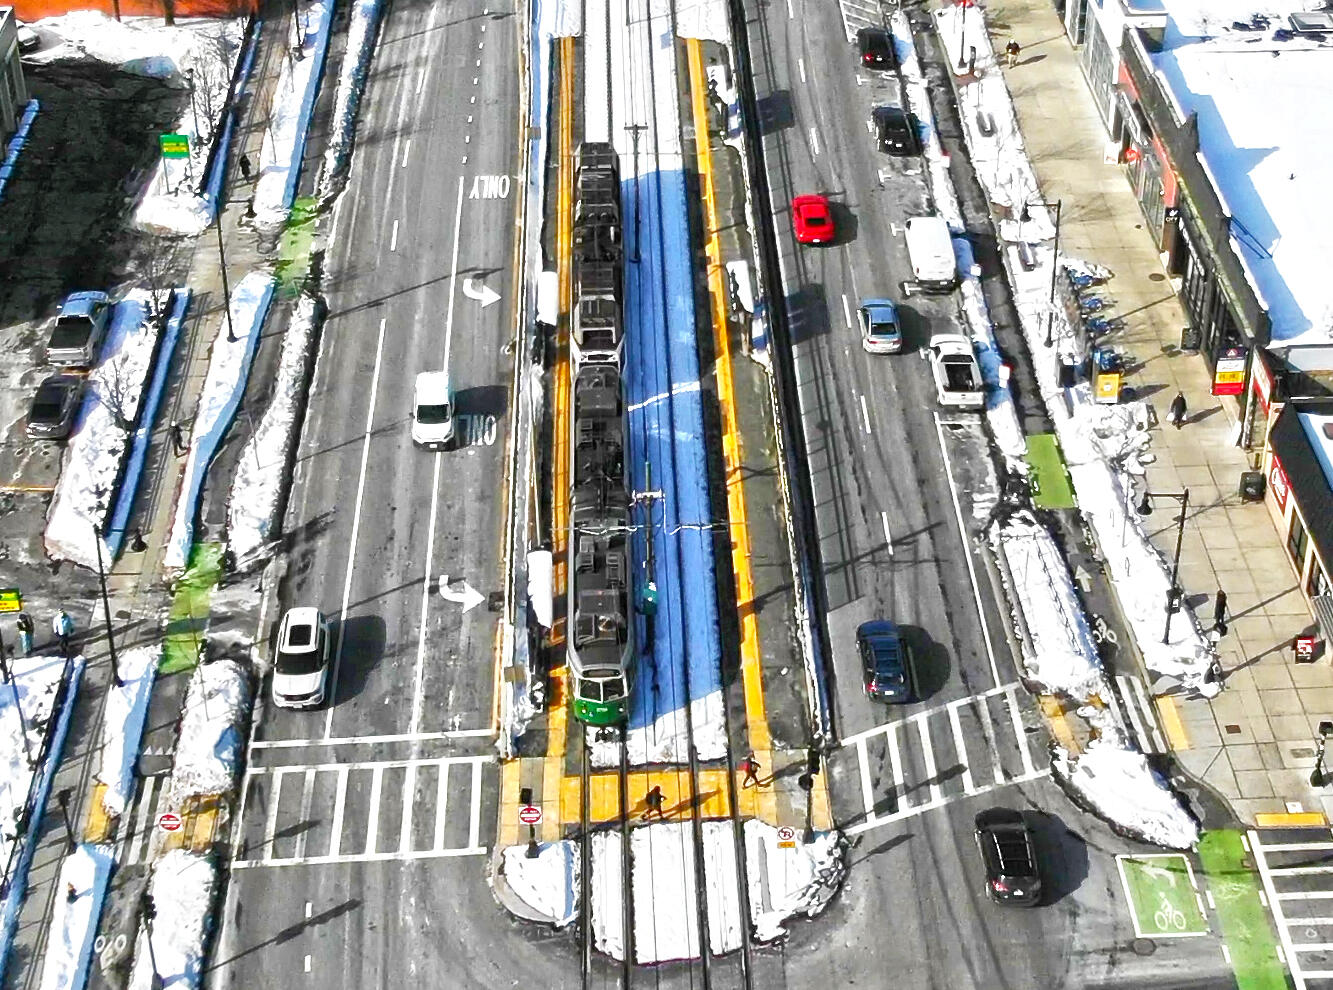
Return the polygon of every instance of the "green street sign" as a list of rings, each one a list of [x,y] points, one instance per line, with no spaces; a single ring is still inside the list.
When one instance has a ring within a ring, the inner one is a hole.
[[[189,158],[189,136],[185,134],[171,133],[169,134],[161,134],[159,138],[160,149],[163,158]]]
[[[22,608],[22,595],[20,589],[16,588],[2,588],[0,591],[0,613],[7,613],[20,611]]]

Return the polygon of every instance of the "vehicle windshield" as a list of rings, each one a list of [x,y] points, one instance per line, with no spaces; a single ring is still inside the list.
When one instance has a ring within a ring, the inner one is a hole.
[[[824,225],[829,222],[827,217],[824,214],[813,212],[813,209],[805,214],[805,220],[807,224],[813,226],[820,225]]]
[[[93,326],[92,322],[88,318],[81,316],[63,316],[57,319],[50,338],[51,345],[56,347],[80,345],[86,342],[90,336]]]
[[[58,396],[43,396],[39,395],[34,402],[31,411],[31,419],[39,421],[55,421],[61,417],[62,405]]]
[[[440,404],[422,404],[417,406],[417,419],[420,424],[434,425],[447,423],[450,419],[450,404],[445,402]]]

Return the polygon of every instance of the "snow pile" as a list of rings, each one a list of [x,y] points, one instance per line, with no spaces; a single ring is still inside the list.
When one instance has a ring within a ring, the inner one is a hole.
[[[154,354],[160,329],[156,320],[146,320],[150,293],[133,289],[112,311],[98,364],[89,377],[89,387],[69,440],[59,481],[48,513],[44,539],[47,555],[56,560],[64,559],[94,570],[98,562],[95,528],[104,527]],[[111,564],[103,546],[104,563]]]
[[[676,34],[680,37],[715,41],[726,46],[730,41],[727,0],[678,0],[675,6]]]
[[[85,986],[98,924],[114,858],[114,848],[105,845],[81,844],[63,861],[54,899],[49,938],[45,948],[40,990],[71,990]],[[72,885],[76,896],[71,900],[66,893]]]
[[[267,543],[276,524],[279,503],[288,475],[288,465],[293,445],[298,438],[298,417],[306,384],[306,373],[322,309],[315,297],[303,292],[284,338],[272,399],[253,436],[248,439],[239,459],[228,502],[228,543],[239,568]]]
[[[228,342],[228,323],[224,320],[213,343],[208,369],[195,414],[187,458],[178,492],[172,528],[162,565],[169,575],[184,571],[188,561],[198,497],[206,471],[239,405],[273,290],[274,278],[266,272],[255,271],[247,274],[232,290],[230,307],[231,325],[237,339]]]
[[[839,834],[835,832],[816,833],[811,843],[796,842],[792,848],[780,848],[777,828],[758,820],[749,820],[744,824],[750,902],[755,938],[763,942],[772,941],[786,934],[785,920],[797,916],[814,917],[823,910],[844,879],[847,869]]]
[[[128,986],[130,990],[150,990],[153,986],[153,963],[165,990],[191,990],[200,986],[205,943],[212,925],[213,896],[216,885],[216,870],[210,858],[184,850],[172,850],[155,861],[149,887],[156,911],[156,920],[152,927],[152,949],[150,958],[146,931],[141,928],[135,947],[135,959]]]
[[[949,170],[949,160],[943,149],[935,123],[926,80],[917,59],[910,24],[904,12],[893,14],[892,26],[906,96],[912,112],[918,120],[930,188],[937,212],[950,227],[960,282],[960,299],[986,389],[986,417],[994,439],[1005,457],[1008,469],[1026,474],[1026,446],[1008,385],[1009,373],[1000,356],[970,244],[965,235],[966,227]]]
[[[276,230],[286,221],[294,194],[310,118],[319,86],[322,66],[327,46],[333,3],[313,0],[292,19],[289,28],[293,48],[300,48],[301,57],[284,59],[274,93],[271,112],[262,144],[253,200],[256,228],[266,231]]]
[[[186,71],[196,64],[214,37],[226,35],[235,30],[235,23],[207,18],[167,26],[161,20],[150,18],[114,19],[97,10],[76,10],[64,15],[42,19],[34,23],[44,34],[57,36],[60,40],[24,57],[25,62],[42,65],[60,61],[93,59],[119,68],[131,74],[162,79],[184,86]]]
[[[1144,402],[1126,402],[1115,405],[1084,403],[1074,407],[1068,423],[1068,435],[1076,437],[1075,449],[1091,452],[1098,457],[1120,467],[1129,474],[1142,477],[1147,463],[1152,462],[1153,456],[1149,451],[1151,439],[1149,432],[1149,407]]]
[[[171,781],[172,801],[177,803],[188,797],[218,794],[230,791],[234,784],[244,746],[243,728],[248,716],[251,700],[249,675],[243,664],[230,660],[219,660],[197,666],[187,689]]]
[[[1095,532],[1128,622],[1150,671],[1176,678],[1185,689],[1213,694],[1219,687],[1204,682],[1215,655],[1191,610],[1184,606],[1167,645],[1160,644],[1163,611],[1170,579],[1166,561],[1148,542],[1126,490],[1128,479],[1118,465],[1136,473],[1147,458],[1137,435],[1114,440],[1117,421],[1082,409],[1095,403],[1087,382],[1065,390],[1059,383],[1060,362],[1081,363],[1086,349],[1082,333],[1072,330],[1061,306],[1049,302],[1054,255],[1049,245],[1029,242],[1031,266],[1009,262],[1006,269],[1040,389],[1070,469],[1078,504]],[[1008,91],[991,49],[982,11],[974,6],[966,17],[959,6],[934,10],[935,23],[946,52],[977,48],[975,78],[959,89],[959,112],[974,169],[992,204],[1008,209],[1011,218],[998,224],[1001,240],[1051,240],[1055,234],[1055,212],[1040,205],[1041,194],[1023,144]],[[985,119],[989,134],[983,132],[977,118]],[[1134,423],[1140,414],[1132,412],[1125,415]],[[1048,320],[1052,345],[1046,346]]]
[[[582,4],[573,0],[545,0],[541,2],[532,4],[532,14],[540,50],[531,60],[538,65],[549,65],[550,60],[545,50],[552,37],[577,37],[583,33],[582,20]]]
[[[354,0],[334,103],[332,133],[326,150],[317,194],[323,204],[341,191],[353,145],[359,105],[374,50],[381,0]]]
[[[637,828],[630,833],[631,848],[635,962],[642,965],[699,957],[701,946],[692,824],[688,822],[672,822]],[[707,822],[703,824],[706,869],[716,859],[728,868],[722,876],[714,872],[708,878],[706,893],[710,948],[715,955],[739,947],[740,912],[721,902],[723,893],[729,893],[733,905],[738,884],[730,822]]]
[[[1199,840],[1199,826],[1165,779],[1152,769],[1144,755],[1132,747],[1110,713],[1096,706],[1086,706],[1078,712],[1095,726],[1099,734],[1078,757],[1073,757],[1061,747],[1054,746],[1052,769],[1056,779],[1076,803],[1107,821],[1120,834],[1170,848],[1189,849]]]
[[[119,654],[118,669],[123,685],[117,688],[113,684],[108,690],[103,722],[101,751],[96,780],[104,785],[103,806],[109,817],[120,817],[127,805],[133,780],[133,769],[138,754],[150,695],[161,653],[161,644],[129,649]]]
[[[1074,590],[1064,558],[1050,533],[1025,509],[996,522],[990,529],[990,542],[1005,578],[1019,636],[1025,680],[1042,693],[1059,693],[1084,701],[1106,690],[1099,657],[1080,602]]]
[[[39,755],[46,729],[51,717],[64,666],[63,658],[56,656],[13,657],[9,661],[13,682],[0,688],[0,863],[9,863],[17,822],[21,821],[34,770],[28,763],[28,754]],[[16,693],[20,705],[15,706]]]
[[[622,869],[622,833],[614,831],[593,832],[591,854],[592,872],[590,883],[590,906],[594,945],[600,951],[615,959],[623,959],[625,955],[625,942],[623,904],[624,883]]]
[[[525,845],[507,846],[502,852],[501,870],[508,885],[521,900],[536,911],[550,918],[556,927],[565,927],[577,918],[579,907],[579,882],[580,860],[578,843],[570,840],[539,844],[539,857],[527,858]]]

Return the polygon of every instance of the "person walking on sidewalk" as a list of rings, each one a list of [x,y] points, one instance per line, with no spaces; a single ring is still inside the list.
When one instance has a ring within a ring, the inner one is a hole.
[[[758,774],[761,766],[753,751],[749,751],[746,756],[741,762],[740,767],[744,772],[743,789],[747,788],[753,783],[757,788],[759,785]]]
[[[64,658],[68,659],[70,655],[70,638],[74,630],[74,621],[65,610],[60,609],[52,619],[52,630],[59,642],[61,653]]]
[[[1185,420],[1187,412],[1187,406],[1185,398],[1182,391],[1178,391],[1177,394],[1170,404],[1168,414],[1168,419],[1177,429],[1181,428]]]
[[[170,436],[174,453],[177,457],[183,455],[188,449],[183,433],[182,426],[178,423],[173,423],[170,428]]]
[[[1214,604],[1213,623],[1219,637],[1227,635],[1228,627],[1226,620],[1227,608],[1227,593],[1223,590],[1219,589],[1216,594]]]
[[[1004,50],[1008,68],[1014,68],[1021,51],[1021,47],[1016,40],[1010,39],[1006,45]]]
[[[252,165],[251,161],[247,155],[243,153],[240,157],[239,162],[239,167],[244,181],[250,181],[252,176]]]
[[[79,897],[78,892],[73,882],[67,882],[66,897],[67,902],[73,902]]]
[[[34,630],[34,624],[30,615],[25,611],[20,611],[17,617],[16,624],[18,634],[20,651],[22,656],[30,656],[32,651]]]
[[[645,821],[654,813],[658,819],[664,818],[663,806],[664,796],[660,785],[654,785],[646,794],[644,800],[647,807],[642,817]]]

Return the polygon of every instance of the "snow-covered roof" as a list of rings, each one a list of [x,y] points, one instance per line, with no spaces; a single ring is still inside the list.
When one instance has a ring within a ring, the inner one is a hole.
[[[1297,414],[1302,427],[1310,443],[1311,447],[1330,488],[1333,489],[1333,412],[1312,412],[1302,411]]]
[[[1166,0],[1168,24],[1156,66],[1184,113],[1197,113],[1201,156],[1233,218],[1232,243],[1272,321],[1272,344],[1333,342],[1333,287],[1323,271],[1333,246],[1333,199],[1328,196],[1324,165],[1333,151],[1333,115],[1316,112],[1312,95],[1333,91],[1333,48],[1306,36],[1274,38],[1276,30],[1290,31],[1289,13],[1306,10],[1312,0]]]

